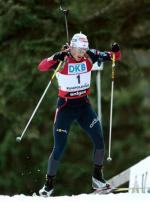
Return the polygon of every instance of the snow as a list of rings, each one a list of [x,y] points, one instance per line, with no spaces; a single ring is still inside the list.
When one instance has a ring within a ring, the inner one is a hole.
[[[0,201],[3,202],[32,202],[30,201],[37,202],[76,202],[80,202],[78,201],[85,202],[124,202],[130,202],[134,201],[139,202],[150,202],[150,194],[148,193],[120,193],[118,194],[99,195],[98,194],[92,195],[84,194],[68,196],[61,196],[45,198],[37,196],[26,196],[22,194],[20,195],[9,196],[3,195],[0,196]]]

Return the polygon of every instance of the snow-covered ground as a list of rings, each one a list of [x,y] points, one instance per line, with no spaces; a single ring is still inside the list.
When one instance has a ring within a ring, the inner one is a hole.
[[[144,194],[146,193],[139,194],[141,193],[130,193],[132,194],[126,193],[121,193],[119,194],[115,194],[101,195],[97,195],[99,194],[93,195],[83,194],[71,196],[64,196],[54,197],[44,198],[37,196],[27,196],[23,195],[7,196],[0,196],[0,201],[3,202],[32,202],[30,201],[37,202],[80,202],[78,201],[85,202],[135,202],[150,202],[150,194],[148,193]]]

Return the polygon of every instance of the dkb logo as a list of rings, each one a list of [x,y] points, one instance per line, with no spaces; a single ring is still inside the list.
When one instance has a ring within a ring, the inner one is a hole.
[[[87,72],[87,68],[85,62],[82,63],[70,64],[69,63],[68,70],[68,74],[72,74],[81,73]]]

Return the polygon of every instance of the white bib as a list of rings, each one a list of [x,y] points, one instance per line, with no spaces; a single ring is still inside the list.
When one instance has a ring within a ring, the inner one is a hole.
[[[71,74],[63,74],[59,72],[57,72],[56,76],[58,81],[59,89],[63,91],[69,92],[73,92],[83,90],[90,88],[91,75],[91,71],[83,73],[79,73],[78,70],[80,71],[80,70],[79,66],[76,70],[78,71],[76,72],[78,73],[74,74],[73,75],[71,70]],[[85,71],[84,67],[81,68],[83,68],[83,72]],[[72,71],[73,69],[73,67],[70,68]],[[68,67],[68,72],[69,70],[69,69]]]

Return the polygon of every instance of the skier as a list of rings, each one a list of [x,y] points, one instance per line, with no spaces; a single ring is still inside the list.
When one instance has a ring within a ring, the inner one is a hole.
[[[94,166],[92,176],[92,185],[93,189],[102,189],[110,186],[104,179],[102,170],[104,157],[104,142],[101,125],[97,115],[92,108],[88,96],[90,92],[90,85],[92,66],[96,61],[100,65],[101,62],[110,61],[112,60],[112,55],[115,54],[115,60],[119,60],[121,55],[119,45],[116,43],[112,44],[112,50],[103,52],[93,49],[89,49],[89,45],[88,41],[87,36],[81,33],[78,33],[73,36],[69,46],[65,49],[61,51],[56,53],[50,57],[42,60],[38,66],[39,71],[47,71],[56,69],[60,61],[64,61],[63,62],[62,68],[58,71],[56,75],[58,82],[59,89],[58,96],[57,107],[55,115],[53,132],[54,138],[54,146],[52,152],[49,157],[48,161],[48,165],[46,177],[46,181],[42,189],[38,190],[40,195],[46,197],[51,196],[54,189],[53,182],[56,175],[57,170],[60,159],[64,151],[66,144],[70,127],[73,120],[77,121],[80,125],[86,132],[91,139],[93,143],[94,154],[93,158],[93,162]]]

